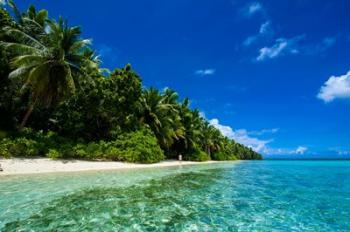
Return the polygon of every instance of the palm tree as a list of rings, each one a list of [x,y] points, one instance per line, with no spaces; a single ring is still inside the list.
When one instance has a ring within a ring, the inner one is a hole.
[[[141,100],[143,106],[142,115],[142,121],[149,125],[151,129],[154,133],[158,140],[162,148],[168,149],[174,142],[183,136],[183,130],[178,113],[177,106],[177,94],[173,91],[169,90],[165,90],[162,95],[157,89],[151,88],[144,91],[143,96]]]
[[[181,122],[184,128],[184,136],[177,142],[175,150],[177,150],[186,153],[191,150],[192,150],[197,147],[200,143],[201,131],[201,127],[203,120],[198,110],[194,110],[192,111],[189,107],[189,99],[185,98],[181,104],[179,108],[179,113],[181,120]]]
[[[203,125],[202,132],[202,142],[204,150],[206,151],[209,156],[211,156],[211,153],[219,150],[222,144],[221,145],[222,142],[224,137],[222,135],[220,131],[206,121]]]
[[[48,11],[44,9],[39,11],[36,10],[35,6],[31,5],[28,9],[27,12],[23,14],[22,20],[31,22],[30,21],[34,24],[35,24],[40,27],[45,29],[45,27],[48,17]]]
[[[11,36],[16,42],[3,42],[2,44],[12,57],[11,66],[13,70],[9,75],[9,78],[21,78],[23,81],[23,88],[29,88],[31,92],[31,101],[28,109],[19,127],[21,129],[25,126],[35,106],[40,105],[48,107],[52,104],[59,102],[74,92],[78,76],[82,66],[91,65],[95,65],[95,63],[84,55],[84,51],[90,43],[90,40],[82,40],[79,38],[81,31],[79,27],[68,27],[67,22],[61,18],[58,22],[52,21],[47,21],[47,28],[43,29],[43,36],[35,38],[27,33],[19,29],[6,27],[4,30],[7,36]],[[35,16],[35,11],[28,15]]]
[[[48,19],[48,11],[43,9],[44,10],[37,11],[35,7],[33,5],[29,6],[28,10],[27,11],[22,13],[17,7],[13,0],[10,0],[8,3],[10,7],[11,8],[17,24],[16,27],[20,29],[24,32],[30,35],[35,38],[39,38],[44,33],[45,29]]]

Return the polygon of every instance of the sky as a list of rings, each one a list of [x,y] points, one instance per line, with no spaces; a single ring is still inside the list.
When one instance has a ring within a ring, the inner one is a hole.
[[[181,97],[189,97],[192,101],[192,108],[199,108],[205,118],[225,135],[238,141],[269,157],[282,155],[320,157],[327,155],[340,156],[350,156],[350,18],[349,10],[350,2],[346,0],[285,0],[281,1],[269,0],[250,1],[244,0],[178,0],[174,1],[154,0],[102,0],[98,1],[74,0],[47,1],[33,0],[16,0],[17,5],[23,10],[31,4],[48,9],[51,17],[64,16],[72,26],[79,25],[83,30],[83,37],[93,39],[93,46],[103,59],[103,66],[112,69],[131,63],[133,67],[141,76],[146,87],[169,88],[175,89]]]

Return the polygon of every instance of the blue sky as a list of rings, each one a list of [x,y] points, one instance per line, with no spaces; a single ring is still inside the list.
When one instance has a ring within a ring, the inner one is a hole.
[[[162,0],[130,0],[126,1],[110,0],[93,1],[73,0],[48,1],[30,0],[16,1],[21,9],[25,9],[31,2],[40,8],[48,9],[52,17],[64,16],[69,19],[69,24],[82,26],[84,38],[93,38],[94,48],[99,52],[104,62],[103,65],[111,69],[130,63],[142,77],[145,86],[154,86],[160,88],[169,87],[177,90],[182,97],[188,96],[192,101],[192,106],[200,108],[206,118],[226,135],[267,155],[289,154],[290,155],[307,154],[311,156],[326,155],[350,155],[350,65],[349,61],[350,47],[350,2],[345,0],[285,0],[281,1],[191,0],[166,1]]]

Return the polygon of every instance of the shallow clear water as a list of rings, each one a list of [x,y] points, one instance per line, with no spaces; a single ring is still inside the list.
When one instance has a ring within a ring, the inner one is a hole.
[[[0,178],[0,231],[7,231],[175,231],[350,231],[350,161],[249,161],[180,167],[109,172],[97,172],[32,176],[4,177]]]

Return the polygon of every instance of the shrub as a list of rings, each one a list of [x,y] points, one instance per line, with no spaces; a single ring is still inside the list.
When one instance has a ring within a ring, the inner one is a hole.
[[[0,156],[7,158],[12,157],[10,156],[17,157],[26,157],[31,156],[29,157],[38,156],[44,154],[45,150],[44,146],[36,141],[31,139],[21,137],[13,140],[12,140],[8,138],[2,139],[0,142]]]
[[[72,151],[70,152],[72,152],[71,156],[74,156],[71,158],[86,158],[88,157],[87,148],[86,150],[87,146],[86,145],[79,143],[77,144],[73,147],[71,147]]]
[[[40,146],[39,143],[34,140],[25,138],[17,138],[15,141],[14,145],[10,147],[10,152],[15,156],[39,156],[42,152],[42,150],[40,150]]]
[[[0,157],[6,158],[10,158],[11,156],[10,151],[9,153],[9,148],[12,142],[10,139],[5,138],[0,141]]]
[[[196,161],[201,162],[210,160],[210,156],[206,153],[203,151],[199,149],[194,149],[193,151],[188,154],[184,157],[186,159],[184,160]]]
[[[121,160],[121,154],[120,150],[112,145],[112,146],[107,147],[104,151],[104,158],[108,160],[112,160],[116,161]]]
[[[121,136],[115,142],[115,147],[119,150],[118,159],[122,161],[140,163],[155,163],[160,161],[164,159],[164,154],[159,145],[155,136],[151,130],[146,128],[141,129],[135,132],[128,133]]]
[[[61,155],[61,153],[55,149],[49,149],[49,152],[45,155],[49,158],[54,159],[62,158]]]
[[[223,152],[216,152],[212,154],[212,158],[213,160],[222,161],[227,161],[234,160],[238,159],[233,155],[230,155]]]
[[[158,162],[164,159],[164,155],[153,133],[148,129],[142,129],[135,132],[127,133],[120,136],[117,140],[107,142],[102,140],[98,142],[91,142],[87,144],[82,142],[75,144],[68,140],[59,136],[51,131],[46,134],[42,132],[33,133],[31,130],[27,129],[24,132],[14,139],[7,138],[0,140],[0,156],[8,158],[12,156],[14,157],[39,156],[45,156],[53,159],[62,158],[95,159],[103,159],[119,161],[142,163],[153,163]]]
[[[41,131],[35,133],[30,129],[26,128],[20,133],[15,133],[13,138],[9,137],[0,140],[0,156],[9,158],[10,157],[23,157],[46,156],[49,154],[49,149],[55,149],[58,153],[59,151],[58,147],[61,147],[61,145],[67,143],[67,140],[63,138],[58,136],[54,132],[49,132],[45,134]]]
[[[57,147],[57,151],[58,150],[60,154],[60,158],[74,158],[75,153],[74,152],[74,145],[68,142],[64,143],[61,144],[61,145]]]
[[[103,153],[102,148],[99,143],[91,142],[86,146],[86,157],[84,158],[91,159],[98,159],[103,157]]]

